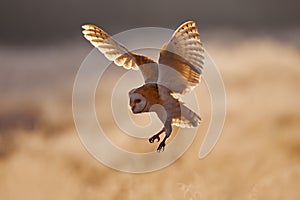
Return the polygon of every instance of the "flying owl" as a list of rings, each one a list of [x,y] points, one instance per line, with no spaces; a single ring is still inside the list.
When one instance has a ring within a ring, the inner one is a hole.
[[[189,92],[199,84],[204,64],[204,49],[202,45],[196,24],[193,20],[184,23],[175,31],[170,40],[161,49],[158,62],[153,61],[152,59],[146,56],[133,53],[116,41],[103,30],[94,25],[87,24],[82,26],[83,30],[82,32],[85,38],[95,47],[108,59],[113,62],[118,66],[122,66],[127,69],[141,70],[144,78],[145,84],[140,87],[133,89],[129,92],[130,105],[131,109],[134,114],[149,112],[155,112],[164,125],[162,130],[152,136],[148,142],[153,143],[156,139],[159,143],[161,134],[165,132],[165,136],[158,146],[157,151],[159,152],[163,151],[166,145],[166,141],[172,133],[172,125],[188,128],[196,127],[200,124],[201,118],[191,110],[178,98],[178,94],[182,95]]]

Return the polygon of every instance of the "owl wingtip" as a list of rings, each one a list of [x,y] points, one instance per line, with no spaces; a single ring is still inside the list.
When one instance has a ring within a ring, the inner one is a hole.
[[[80,27],[83,29],[87,29],[88,28],[88,24],[84,24]]]
[[[96,26],[92,24],[84,24],[80,27],[85,30],[89,29],[93,29],[97,27]]]
[[[193,20],[188,20],[182,24],[192,24],[196,25],[196,22]]]

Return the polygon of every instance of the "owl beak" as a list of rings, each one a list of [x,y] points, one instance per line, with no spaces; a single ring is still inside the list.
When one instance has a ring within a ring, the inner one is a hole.
[[[131,107],[132,113],[137,114],[138,113],[142,113],[140,112],[135,111],[135,105],[134,105]]]
[[[135,106],[134,104],[131,108],[132,112],[135,114],[138,112],[135,112]]]

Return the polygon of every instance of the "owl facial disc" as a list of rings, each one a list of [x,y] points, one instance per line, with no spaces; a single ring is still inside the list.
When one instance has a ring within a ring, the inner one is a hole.
[[[145,97],[138,93],[129,93],[130,99],[130,105],[132,112],[136,114],[137,113],[141,113],[144,109],[146,106],[147,101]]]

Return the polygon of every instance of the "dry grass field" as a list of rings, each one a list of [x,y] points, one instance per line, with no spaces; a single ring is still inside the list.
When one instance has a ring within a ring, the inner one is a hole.
[[[31,199],[79,199],[107,199],[138,200],[142,199],[189,200],[203,199],[218,200],[250,200],[285,199],[294,200],[299,199],[300,171],[300,95],[299,91],[300,81],[300,47],[291,43],[269,37],[252,37],[248,39],[240,37],[219,43],[213,36],[206,41],[206,48],[218,66],[223,77],[227,96],[227,116],[222,135],[213,151],[203,160],[198,160],[198,152],[210,120],[204,120],[193,143],[186,153],[171,166],[155,172],[143,174],[127,174],[110,169],[100,163],[89,154],[81,143],[74,126],[72,115],[72,88],[77,69],[84,58],[91,48],[85,43],[65,44],[56,46],[28,48],[0,47],[0,58],[1,62],[0,85],[1,98],[0,109],[0,198],[4,200]],[[209,119],[209,100],[205,84],[203,82],[198,89],[201,106],[201,116],[205,119]],[[129,142],[134,145],[134,140],[125,140],[115,135],[109,135],[116,143],[125,146]],[[144,140],[140,140],[136,151],[142,151],[142,147],[157,148]],[[114,124],[107,119],[105,126],[113,130]],[[107,108],[101,108],[101,103],[96,109],[107,112]]]

